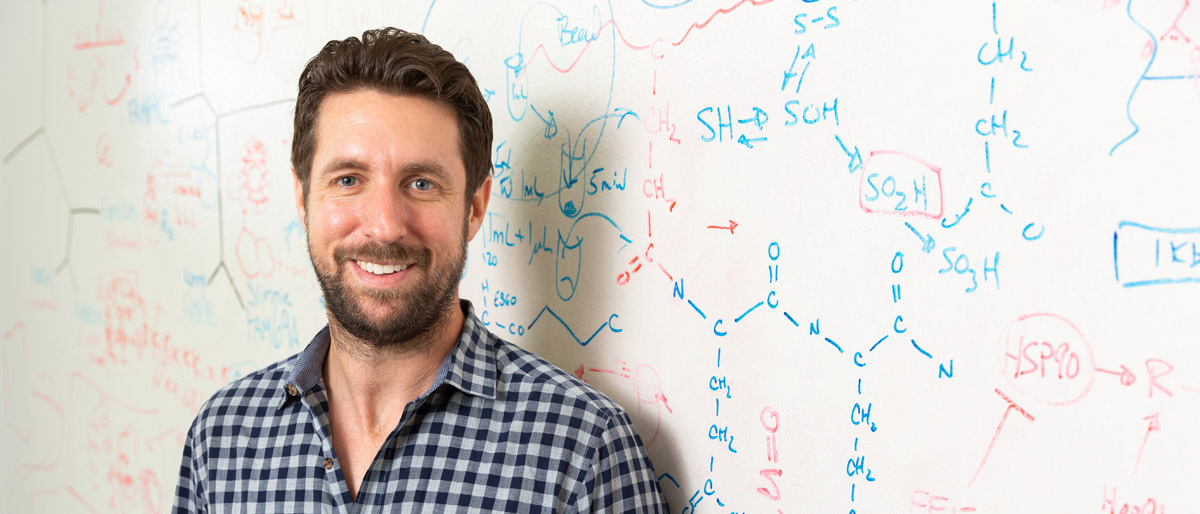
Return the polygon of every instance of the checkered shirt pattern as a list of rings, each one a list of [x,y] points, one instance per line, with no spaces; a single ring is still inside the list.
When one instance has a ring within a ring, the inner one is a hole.
[[[321,330],[301,353],[224,386],[204,405],[187,433],[173,511],[225,513],[538,512],[664,512],[668,511],[647,455],[626,411],[599,391],[535,355],[486,332],[468,301],[461,301],[466,319],[456,348],[447,356],[431,389],[405,407],[400,422],[383,445],[365,475],[356,498],[352,499],[331,443],[327,399],[320,373],[330,342],[328,328]]]

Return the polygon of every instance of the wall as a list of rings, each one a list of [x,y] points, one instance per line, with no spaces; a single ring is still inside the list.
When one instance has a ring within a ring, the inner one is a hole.
[[[1200,420],[1200,283],[1200,165],[1200,13],[1179,0],[887,2],[761,0],[521,3],[502,2],[87,1],[5,2],[0,41],[5,76],[0,97],[0,234],[5,242],[0,275],[0,390],[5,512],[163,512],[171,501],[185,429],[201,403],[220,385],[300,350],[325,320],[294,204],[288,151],[297,71],[324,42],[386,24],[422,31],[466,62],[479,79],[496,118],[493,199],[461,287],[494,332],[550,358],[627,406],[640,429],[673,512],[1160,512],[1196,512]]]

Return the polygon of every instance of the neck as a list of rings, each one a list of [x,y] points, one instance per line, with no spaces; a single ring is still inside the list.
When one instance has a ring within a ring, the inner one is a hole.
[[[333,316],[329,316],[331,344],[322,370],[330,408],[338,410],[356,420],[355,424],[368,431],[389,433],[398,422],[405,406],[427,390],[432,384],[446,356],[455,346],[465,319],[457,301],[451,303],[445,316],[439,317],[439,322],[416,340],[381,346],[362,340],[347,332]]]

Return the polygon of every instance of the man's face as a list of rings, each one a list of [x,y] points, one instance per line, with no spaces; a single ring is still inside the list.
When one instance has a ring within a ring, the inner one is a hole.
[[[354,336],[377,346],[403,343],[424,335],[457,307],[457,284],[465,264],[467,242],[479,229],[490,192],[490,177],[467,201],[466,172],[460,153],[457,121],[451,108],[424,98],[386,94],[371,89],[328,95],[322,103],[315,129],[316,138],[307,203],[303,198],[300,182],[296,183],[298,211],[306,226],[310,255],[331,316]]]

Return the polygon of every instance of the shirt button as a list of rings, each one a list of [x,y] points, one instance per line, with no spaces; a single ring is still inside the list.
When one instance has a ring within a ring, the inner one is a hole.
[[[330,458],[325,458],[323,462],[323,465],[326,470],[331,470],[333,467],[333,460]]]
[[[298,396],[299,392],[295,385],[291,384],[287,384],[286,391],[288,395],[293,396],[293,397]]]

